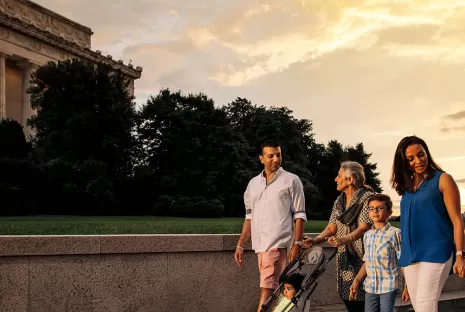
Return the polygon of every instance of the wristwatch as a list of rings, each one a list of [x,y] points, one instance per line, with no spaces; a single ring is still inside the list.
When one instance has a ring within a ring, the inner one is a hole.
[[[465,255],[465,251],[457,251],[456,254],[458,256],[464,256]]]
[[[300,241],[296,241],[295,240],[294,245],[297,245],[302,246],[303,245],[303,241],[301,239]]]

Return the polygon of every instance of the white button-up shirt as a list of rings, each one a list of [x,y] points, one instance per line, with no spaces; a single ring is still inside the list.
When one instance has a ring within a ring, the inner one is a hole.
[[[251,219],[251,230],[252,248],[257,252],[264,252],[273,248],[289,248],[292,242],[294,227],[294,221],[299,218],[307,220],[305,209],[305,200],[302,183],[298,176],[279,168],[268,185],[263,171],[257,176],[250,181],[244,195],[244,199],[246,211],[246,219]]]

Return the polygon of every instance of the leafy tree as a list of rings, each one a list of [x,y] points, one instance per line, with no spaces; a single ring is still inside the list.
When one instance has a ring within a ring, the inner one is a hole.
[[[333,203],[339,193],[336,189],[336,185],[334,180],[339,170],[342,159],[344,159],[344,150],[342,145],[337,140],[331,140],[325,147],[324,145],[320,146],[320,153],[318,165],[314,167],[316,178],[315,178],[317,186],[321,191],[323,195],[318,203],[315,213],[318,217],[318,218],[327,219],[331,211]]]
[[[107,174],[112,178],[120,178],[129,175],[132,169],[132,157],[131,150],[134,146],[132,131],[134,127],[135,111],[133,99],[128,92],[129,82],[120,71],[114,70],[111,66],[101,63],[97,65],[77,60],[73,60],[56,63],[51,62],[37,70],[32,76],[31,99],[31,107],[37,110],[37,114],[29,119],[28,123],[36,132],[34,143],[35,147],[42,150],[42,154],[45,161],[59,158],[72,162],[86,161],[91,158],[103,163],[107,166]]]
[[[320,160],[317,166],[314,167],[316,178],[316,184],[323,194],[314,214],[318,218],[327,219],[330,215],[333,204],[339,194],[339,193],[336,189],[336,185],[334,180],[338,173],[341,163],[346,160],[356,161],[364,166],[366,179],[366,183],[372,187],[378,192],[382,192],[380,180],[377,177],[379,173],[375,172],[377,165],[368,161],[372,154],[366,153],[362,143],[357,144],[355,147],[349,146],[343,147],[341,143],[336,140],[328,142],[327,146],[323,146],[324,150],[320,148],[322,152]]]
[[[244,141],[231,125],[226,115],[222,110],[215,108],[213,100],[202,94],[192,94],[186,95],[166,89],[161,91],[156,97],[151,97],[142,108],[139,120],[138,137],[144,150],[142,158],[142,163],[147,165],[153,171],[156,178],[156,189],[159,195],[167,195],[178,200],[174,199],[174,207],[181,207],[174,210],[183,215],[196,215],[195,211],[196,207],[211,207],[203,200],[201,205],[191,201],[195,197],[200,196],[208,200],[218,199],[224,204],[227,215],[234,215],[245,210],[237,202],[243,198],[234,194],[243,193],[250,174]]]
[[[30,144],[27,143],[23,130],[23,128],[18,121],[14,120],[6,119],[2,119],[0,122],[0,157],[6,157],[14,159],[23,159],[27,157],[29,153],[30,149]]]
[[[38,113],[29,119],[28,123],[35,131],[33,142],[35,153],[44,163],[50,185],[55,185],[63,194],[49,197],[56,199],[56,206],[68,212],[72,210],[70,206],[76,205],[75,209],[94,213],[105,212],[115,204],[114,191],[114,184],[125,179],[132,174],[133,164],[133,150],[135,142],[132,132],[134,128],[136,115],[133,100],[128,91],[129,82],[119,70],[115,70],[110,66],[102,63],[96,64],[78,60],[71,60],[57,63],[51,62],[40,68],[32,75],[31,100],[31,105]]]
[[[305,119],[299,120],[292,116],[292,111],[285,107],[267,107],[254,105],[248,100],[242,98],[238,98],[221,109],[227,114],[229,121],[236,131],[240,132],[247,142],[248,146],[247,148],[249,159],[255,163],[254,171],[258,172],[263,169],[262,165],[258,162],[257,157],[260,152],[258,148],[262,142],[268,139],[272,139],[278,141],[282,144],[283,158],[283,167],[299,176],[304,186],[304,190],[306,197],[307,212],[311,214],[317,202],[320,198],[321,194],[318,189],[314,184],[314,176],[307,166],[311,152],[311,148],[315,143],[311,121]]]
[[[41,169],[29,161],[28,157],[30,150],[30,145],[26,140],[22,127],[16,120],[2,119],[0,122],[0,180],[0,215],[16,215],[34,212],[37,208],[36,198],[40,193],[43,177]]]
[[[286,161],[295,162],[305,167],[307,162],[306,147],[314,144],[314,136],[311,121],[304,119],[298,120],[292,116],[293,111],[285,107],[267,107],[254,105],[246,99],[238,98],[222,108],[236,131],[240,132],[247,142],[249,146],[248,151],[249,157],[256,159],[258,148],[262,142],[268,139],[272,139],[283,143],[283,154],[285,154]]]
[[[369,163],[369,159],[373,153],[367,153],[364,148],[363,143],[357,143],[355,147],[347,147],[345,151],[346,157],[345,155],[345,160],[350,160],[358,162],[363,166],[365,170],[366,182],[369,185],[377,192],[382,192],[381,183],[378,177],[380,175],[376,171],[377,167],[377,163]]]

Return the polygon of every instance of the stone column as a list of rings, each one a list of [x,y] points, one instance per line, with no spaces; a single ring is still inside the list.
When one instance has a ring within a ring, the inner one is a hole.
[[[22,87],[22,117],[21,123],[23,127],[26,138],[27,138],[32,134],[30,127],[27,126],[27,119],[32,116],[32,109],[30,101],[30,94],[27,93],[27,91],[31,85],[30,82],[31,78],[31,74],[36,70],[37,66],[33,64],[26,60],[25,60],[17,64],[23,68]]]
[[[6,57],[4,54],[0,53],[0,119],[6,118]]]

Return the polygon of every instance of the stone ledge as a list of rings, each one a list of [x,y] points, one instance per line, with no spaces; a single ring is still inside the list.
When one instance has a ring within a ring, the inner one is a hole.
[[[143,253],[176,252],[216,251],[223,251],[223,239],[222,235],[186,235],[166,234],[164,235],[122,235],[100,236],[100,252],[103,254],[120,253]]]
[[[30,235],[8,236],[0,236],[0,256],[24,256],[57,255],[100,254],[123,254],[146,253],[193,252],[234,251],[238,240],[240,236],[239,234],[135,234],[131,235]],[[245,246],[245,250],[251,250],[250,240]],[[330,247],[326,242],[322,247]],[[316,234],[305,234],[309,236],[313,236]]]
[[[51,255],[89,254],[100,254],[100,238],[97,236],[56,236],[0,236],[0,256],[28,256]]]

